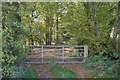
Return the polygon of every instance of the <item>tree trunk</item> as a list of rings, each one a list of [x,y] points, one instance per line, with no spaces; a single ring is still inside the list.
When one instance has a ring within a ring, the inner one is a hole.
[[[52,21],[51,16],[46,16],[46,45],[51,45],[52,39],[52,26],[53,22]]]
[[[120,34],[120,2],[119,0],[118,5],[116,11],[116,39],[117,37],[116,42],[117,43],[116,46],[118,52],[119,50],[120,45],[119,47],[120,42],[119,40]]]
[[[118,26],[120,29],[120,0],[118,3]]]
[[[97,17],[97,13],[98,3],[96,1],[94,4],[94,10],[93,10],[92,6],[92,2],[89,2],[90,11],[91,19],[93,15],[93,19],[95,28],[95,36],[99,36],[99,29]],[[94,11],[94,13],[92,12]]]
[[[116,17],[117,27],[120,27],[120,2],[119,0],[116,12]]]
[[[58,21],[59,21],[57,16],[56,21],[56,31],[57,31],[56,35],[57,33],[56,38],[56,44],[59,44],[59,36],[58,29],[59,31]]]
[[[95,36],[99,36],[99,29],[97,17],[97,11],[98,3],[96,1],[95,6],[94,15],[94,19],[95,31]]]
[[[91,13],[92,9],[91,4],[91,2],[86,2],[88,3],[83,5],[86,5],[86,9],[87,17],[87,32],[89,35],[90,29],[90,22],[89,24]],[[89,10],[90,8],[90,12],[89,14]]]
[[[47,15],[46,18],[46,35],[45,33],[46,39],[45,38],[46,45],[49,45],[49,27],[48,22],[49,24],[49,19]]]

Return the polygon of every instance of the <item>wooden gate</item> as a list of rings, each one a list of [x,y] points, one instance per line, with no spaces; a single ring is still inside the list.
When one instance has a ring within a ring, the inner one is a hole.
[[[31,46],[30,45],[31,51],[28,55],[25,62],[31,64],[47,63],[82,63],[86,60],[83,59],[86,58],[88,55],[88,47],[87,45],[81,46],[76,46],[60,45],[53,45],[55,46],[51,45],[41,45],[39,46]]]

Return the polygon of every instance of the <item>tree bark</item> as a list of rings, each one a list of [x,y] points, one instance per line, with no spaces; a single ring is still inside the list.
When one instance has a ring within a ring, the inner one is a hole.
[[[49,38],[50,44],[50,46],[53,40],[53,35],[52,37],[53,33],[54,21],[54,16],[52,15],[50,19],[51,19],[50,22],[51,20],[50,25],[50,34]]]
[[[118,3],[117,9],[116,13],[117,11],[116,16],[117,14],[116,22],[117,20],[117,27],[120,27],[120,0]]]
[[[90,12],[91,18],[92,18],[94,22],[95,30],[95,36],[99,36],[99,27],[97,17],[97,13],[98,3],[96,1],[94,4],[94,9],[93,11],[92,4],[93,6],[92,2],[89,2]],[[93,18],[92,17],[93,15]]]
[[[99,29],[97,17],[97,13],[98,3],[96,1],[95,5],[94,14],[94,19],[95,31],[95,36],[99,36]]]
[[[116,12],[116,38],[117,36],[116,43],[117,43],[116,46],[118,52],[119,50],[120,44],[119,46],[120,42],[120,37],[119,39],[120,35],[120,2],[119,0]]]
[[[120,38],[120,0],[118,3],[118,32]]]
[[[46,24],[46,35],[45,33],[46,39],[45,38],[46,45],[49,45],[49,23],[48,25],[49,21],[49,17],[47,15],[46,17],[46,22],[45,20]]]
[[[57,33],[56,38],[56,44],[59,44],[59,33],[58,32],[59,28],[58,23],[59,21],[57,16],[56,21],[56,31],[57,31],[56,35]]]
[[[53,21],[52,16],[46,16],[46,45],[51,45],[52,39],[52,33]]]

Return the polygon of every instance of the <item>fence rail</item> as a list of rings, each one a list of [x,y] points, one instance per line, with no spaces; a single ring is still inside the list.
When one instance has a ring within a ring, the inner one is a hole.
[[[31,50],[31,52],[30,52],[28,57],[26,59],[26,63],[31,64],[47,63],[84,63],[85,60],[83,59],[86,58],[88,55],[88,46],[86,45],[77,46],[79,45],[72,46],[66,45],[53,45],[55,46],[51,45],[41,45],[39,46],[30,46]]]

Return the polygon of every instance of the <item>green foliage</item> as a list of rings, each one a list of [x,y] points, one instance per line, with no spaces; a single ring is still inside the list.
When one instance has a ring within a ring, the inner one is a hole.
[[[25,33],[28,33],[28,30],[27,30],[25,25],[22,23],[21,22],[21,16],[20,16],[18,8],[19,8],[18,3],[13,3],[15,2],[11,3],[7,2],[8,3],[3,3],[2,8],[2,10],[4,14],[2,16],[3,18],[2,23],[3,27],[2,25],[3,29],[2,38],[2,70],[3,68],[2,72],[2,76],[5,77],[11,77],[15,75],[16,71],[14,69],[15,66],[13,65],[18,64],[20,63],[17,63],[24,59],[26,54],[28,51],[28,49],[26,45],[26,36],[29,35]],[[5,8],[8,7],[8,9]]]
[[[89,47],[89,54],[93,54],[95,56],[93,57],[88,58],[93,61],[93,63],[89,63],[87,64],[95,68],[99,68],[98,65],[104,64],[106,59],[109,61],[105,65],[108,67],[108,63],[109,64],[110,68],[108,68],[104,71],[101,72],[102,75],[107,76],[105,73],[110,73],[107,75],[111,75],[112,70],[115,69],[116,64],[112,65],[115,59],[117,62],[120,50],[118,46],[118,42],[115,37],[114,38],[110,38],[110,33],[113,27],[116,27],[116,15],[119,16],[119,14],[116,14],[116,11],[117,3],[98,3],[96,18],[98,22],[98,30],[100,34],[97,36],[95,35],[96,29],[94,17],[96,15],[94,14],[95,10],[94,9],[96,8],[94,4],[90,5],[90,3],[83,3],[75,2],[77,3],[72,2],[68,3],[63,2],[51,3],[53,2],[48,3],[42,2],[29,3],[23,2],[25,3],[11,2],[3,2],[2,5],[2,14],[3,12],[2,19],[2,47],[3,51],[2,49],[3,58],[2,59],[3,77],[12,77],[15,73],[14,68],[13,70],[13,65],[18,63],[19,62],[24,59],[29,51],[28,47],[27,49],[28,44],[33,45],[34,43],[37,44],[41,45],[45,44],[50,45],[53,41],[55,44],[59,44],[78,45],[88,45]],[[100,59],[98,55],[102,53],[99,52],[103,52],[103,56],[100,56]],[[25,73],[30,71],[28,69]],[[26,76],[30,76],[31,74],[30,75],[26,75]],[[67,34],[63,33],[66,32]],[[95,73],[98,75],[100,74]],[[115,75],[111,76],[114,77]],[[119,30],[118,33],[119,35]],[[115,72],[116,74],[116,69]]]
[[[15,61],[19,58],[16,56],[6,54],[5,53],[2,57],[2,76],[5,77],[13,77],[11,76],[15,75],[14,67],[16,67],[14,65]]]
[[[77,78],[77,75],[72,71],[64,67],[62,67],[59,65],[53,65],[51,69],[50,70],[50,71],[55,78]]]
[[[17,56],[10,55],[6,54],[5,54],[1,57],[3,57],[2,61],[4,66],[4,63],[8,65],[13,64],[14,64],[14,61],[17,60]]]
[[[118,78],[119,77],[118,72],[119,67],[118,62],[119,61],[114,61],[109,59],[109,58],[102,55],[102,53],[98,54],[100,55],[90,55],[87,59],[86,57],[86,61],[85,59],[86,63],[84,65],[88,67],[90,69],[91,69],[92,72],[94,77],[99,78]]]
[[[14,66],[8,65],[7,65],[3,67],[2,70],[2,77],[8,77],[9,78],[15,75]]]

